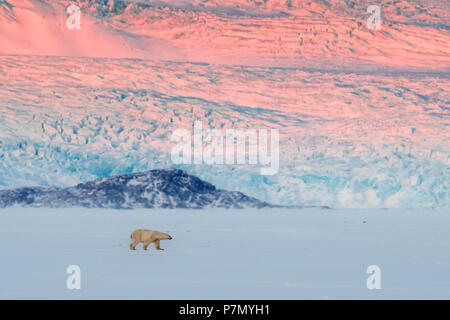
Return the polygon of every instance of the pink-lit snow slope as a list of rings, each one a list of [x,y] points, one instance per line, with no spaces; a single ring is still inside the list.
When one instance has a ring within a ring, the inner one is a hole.
[[[265,1],[235,0],[181,1],[177,0],[157,1],[110,1],[106,1],[20,0],[0,0],[0,54],[26,54],[124,58],[137,58],[253,65],[319,67],[336,68],[401,68],[450,69],[450,42],[449,1],[431,0],[398,1],[376,0],[347,1],[327,0],[269,0]],[[66,8],[71,2],[81,7],[81,30],[69,30],[66,26]],[[369,30],[366,21],[368,17],[367,7],[372,4],[379,5],[381,12],[381,30]]]

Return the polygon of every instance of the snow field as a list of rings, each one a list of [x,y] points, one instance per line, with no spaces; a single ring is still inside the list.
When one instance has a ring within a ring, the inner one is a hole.
[[[315,209],[293,210],[207,210],[203,211],[177,210],[142,210],[128,211],[69,209],[62,210],[14,208],[0,211],[0,248],[2,255],[0,270],[0,299],[22,298],[31,299],[92,299],[96,298],[129,299],[321,299],[335,298],[378,299],[404,298],[450,298],[449,215],[442,211],[354,210],[323,210]],[[137,251],[129,251],[130,233],[137,228],[154,229],[171,234],[174,240],[161,242],[162,251],[158,251],[152,246],[145,252],[140,244]],[[81,270],[81,290],[68,290],[65,284],[70,275],[65,272],[69,265],[78,265]],[[368,290],[366,284],[369,275],[365,272],[371,264],[381,268],[381,290]]]

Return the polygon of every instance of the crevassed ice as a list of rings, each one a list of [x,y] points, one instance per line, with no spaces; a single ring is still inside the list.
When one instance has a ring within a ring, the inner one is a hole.
[[[286,205],[327,205],[332,207],[385,208],[449,208],[450,154],[448,95],[448,78],[439,74],[359,74],[316,72],[277,68],[258,68],[201,64],[136,61],[115,61],[108,69],[108,61],[72,58],[2,57],[6,61],[0,80],[0,188],[12,188],[26,185],[67,186],[97,178],[158,168],[179,167],[223,189],[240,191],[264,201]],[[194,120],[201,120],[204,128],[231,129],[277,128],[280,132],[280,172],[273,176],[260,176],[259,166],[193,165],[175,166],[170,159],[170,133],[179,128],[191,129]],[[21,74],[3,81],[14,69],[23,70]],[[78,68],[90,64],[84,73],[77,73]]]

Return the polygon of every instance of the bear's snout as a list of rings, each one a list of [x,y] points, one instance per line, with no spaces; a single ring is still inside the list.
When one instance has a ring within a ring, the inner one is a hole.
[[[169,236],[169,240],[172,240],[172,238],[173,237]]]

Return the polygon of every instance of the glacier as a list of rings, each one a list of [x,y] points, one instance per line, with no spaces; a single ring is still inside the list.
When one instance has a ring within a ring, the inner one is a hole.
[[[450,31],[447,3],[437,0],[379,1],[383,19],[381,30],[375,31],[366,27],[368,1],[232,0],[183,1],[41,0],[0,0],[0,189],[27,187],[65,188],[97,179],[158,169],[181,169],[222,189],[237,191],[269,203],[290,206],[326,206],[334,208],[450,208],[450,141],[449,124]],[[170,158],[172,131],[183,128],[190,130],[195,121],[202,121],[204,129],[278,129],[280,133],[280,167],[277,175],[260,176],[259,167],[248,165],[174,165]],[[82,28],[76,32],[66,29],[66,8],[71,2],[80,5],[82,14]]]
[[[346,208],[449,208],[450,157],[448,74],[432,72],[363,72],[355,73],[287,68],[218,65],[214,64],[141,60],[29,56],[0,56],[0,186],[5,189],[27,186],[65,187],[99,178],[154,169],[179,168],[222,189],[234,190],[273,204]],[[280,169],[276,176],[261,176],[258,168],[250,165],[174,165],[170,159],[170,133],[179,128],[191,129],[195,120],[201,120],[205,129],[246,129],[275,128],[280,130]]]

